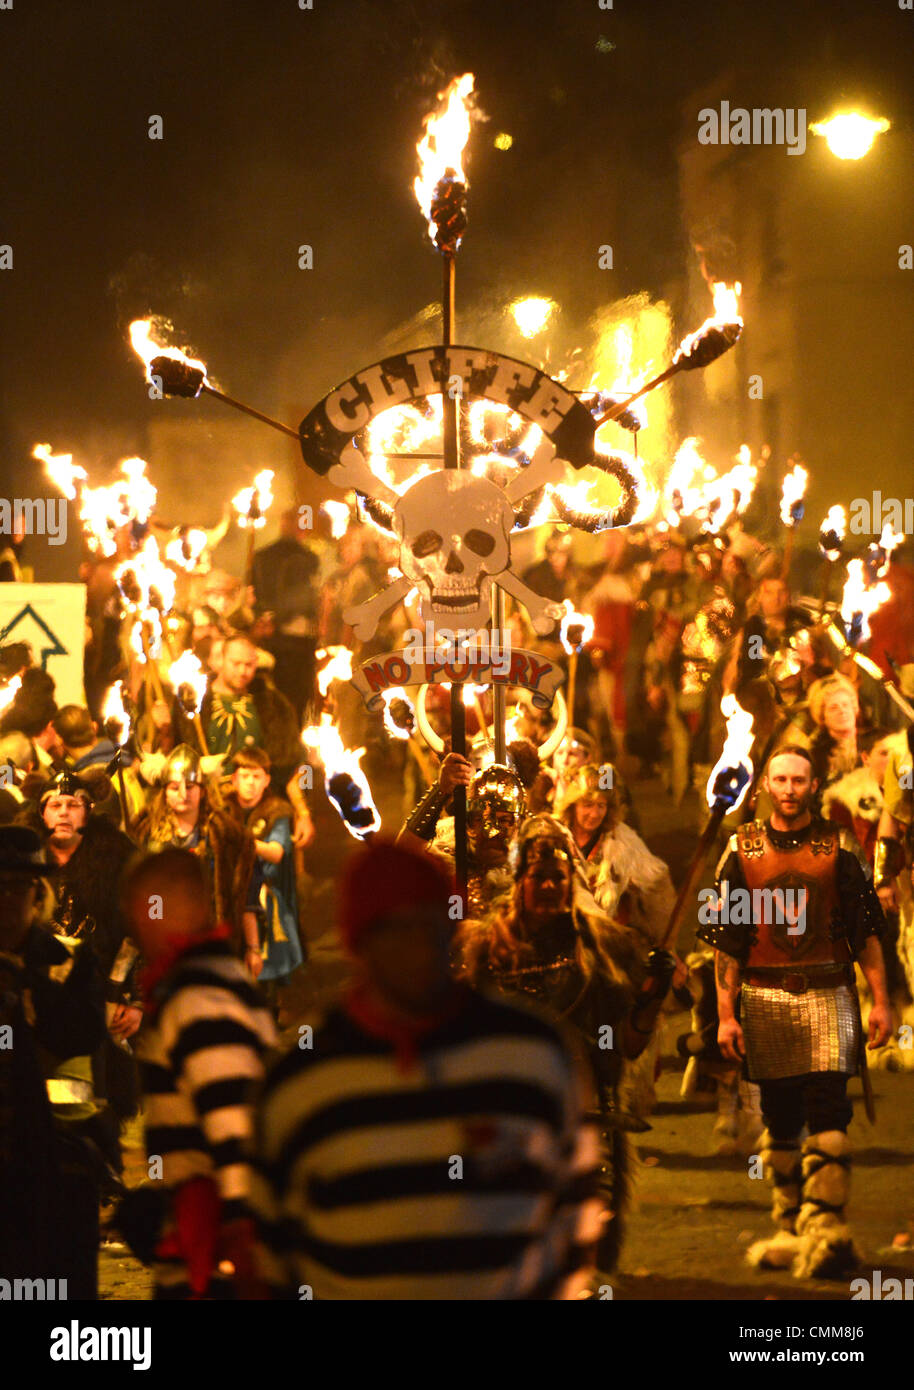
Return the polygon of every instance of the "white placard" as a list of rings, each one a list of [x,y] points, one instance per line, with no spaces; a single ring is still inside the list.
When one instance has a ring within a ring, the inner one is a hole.
[[[33,663],[47,671],[55,680],[55,698],[58,705],[74,704],[85,705],[83,682],[83,663],[85,636],[86,585],[77,583],[0,583],[0,646],[26,641],[31,647]]]

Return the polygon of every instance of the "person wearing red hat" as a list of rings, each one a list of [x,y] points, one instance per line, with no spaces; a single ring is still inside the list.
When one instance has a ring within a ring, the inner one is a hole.
[[[350,861],[341,890],[340,932],[355,962],[356,978],[347,996],[312,1027],[302,1026],[297,1046],[270,1067],[256,1107],[252,1203],[258,1218],[261,1273],[277,1297],[339,1299],[515,1299],[574,1296],[588,1283],[599,1222],[596,1136],[583,1125],[577,1067],[558,1029],[528,1012],[480,994],[453,979],[448,958],[461,902],[449,873],[431,857],[378,838]]]

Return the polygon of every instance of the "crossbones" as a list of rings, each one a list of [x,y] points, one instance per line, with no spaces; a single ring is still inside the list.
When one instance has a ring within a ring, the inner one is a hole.
[[[399,566],[403,574],[366,602],[345,610],[343,620],[363,642],[374,636],[382,616],[398,604],[414,586],[419,590],[422,623],[445,624],[452,630],[478,630],[486,625],[490,614],[490,588],[493,580],[526,608],[536,632],[545,635],[562,615],[562,607],[536,593],[511,568],[510,533],[515,521],[514,505],[546,485],[566,481],[569,466],[557,456],[553,443],[544,436],[529,463],[503,489],[488,478],[466,470],[442,469],[417,479],[401,495],[374,474],[362,453],[350,442],[326,476],[335,486],[365,495],[390,513],[390,526],[400,543]]]

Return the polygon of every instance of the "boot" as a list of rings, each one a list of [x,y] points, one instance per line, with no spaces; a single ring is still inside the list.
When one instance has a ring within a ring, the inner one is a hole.
[[[789,1269],[799,1251],[799,1242],[796,1233],[796,1224],[800,1209],[800,1187],[801,1171],[799,1143],[795,1140],[774,1140],[766,1128],[760,1138],[760,1153],[766,1175],[773,1181],[772,1218],[777,1229],[775,1236],[758,1241],[748,1248],[746,1258],[754,1268]]]
[[[802,1203],[796,1225],[799,1247],[791,1272],[798,1278],[843,1278],[860,1262],[844,1215],[850,1187],[850,1146],[846,1134],[834,1129],[810,1135],[803,1145],[802,1173],[803,1177]]]

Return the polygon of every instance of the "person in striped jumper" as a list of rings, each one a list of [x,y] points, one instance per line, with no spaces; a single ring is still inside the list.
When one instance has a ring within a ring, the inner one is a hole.
[[[263,1077],[263,1055],[277,1041],[269,1007],[231,948],[229,924],[212,924],[209,888],[199,858],[186,849],[170,848],[138,860],[126,873],[121,892],[128,929],[148,963],[143,979],[146,1020],[139,1047],[150,1176],[161,1181],[165,1192],[153,1261],[156,1299],[230,1298],[236,1288],[229,1265],[243,1285],[252,1250],[253,1226],[245,1204],[250,1182],[246,1148],[251,1129],[250,1088]]]
[[[454,980],[448,961],[459,898],[447,869],[428,856],[378,838],[350,860],[341,888],[340,931],[355,961],[356,978],[346,997],[312,1028],[302,1025],[298,1045],[270,1066],[255,1108],[253,1206],[257,1220],[259,1269],[275,1297],[297,1299],[424,1300],[573,1298],[587,1291],[601,1219],[596,1133],[583,1123],[583,1083],[575,1060],[558,1028],[530,1012],[485,996]]]

